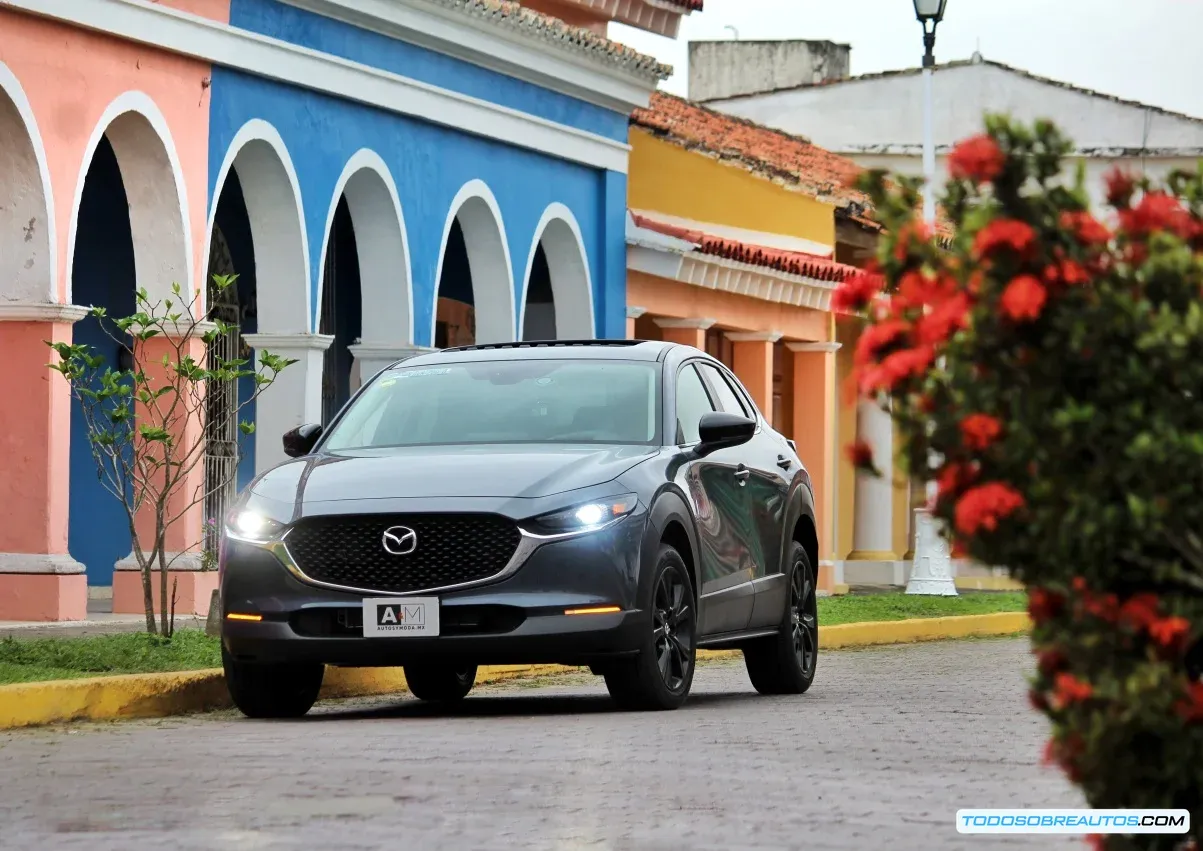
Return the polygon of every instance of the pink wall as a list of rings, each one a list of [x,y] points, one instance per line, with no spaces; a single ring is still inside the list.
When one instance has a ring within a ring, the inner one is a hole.
[[[210,65],[27,15],[0,10],[0,60],[12,70],[26,92],[40,129],[51,179],[58,244],[58,291],[60,302],[66,299],[66,270],[76,192],[87,144],[106,108],[123,92],[141,91],[153,101],[164,116],[174,144],[187,190],[187,209],[192,232],[192,262],[199,282],[205,271],[203,254],[207,211],[207,162]],[[228,18],[228,0],[175,0],[168,4],[211,17]]]

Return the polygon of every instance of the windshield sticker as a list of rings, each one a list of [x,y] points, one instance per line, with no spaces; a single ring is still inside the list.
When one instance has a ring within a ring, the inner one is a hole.
[[[397,378],[410,378],[419,376],[440,375],[449,374],[452,370],[449,368],[439,368],[435,369],[428,369],[399,372]]]
[[[536,384],[546,386],[554,383],[554,379],[548,377],[545,377],[537,379]]]
[[[392,385],[396,383],[396,379],[389,378],[391,379],[386,379],[381,381],[380,384],[381,387],[387,387]]]

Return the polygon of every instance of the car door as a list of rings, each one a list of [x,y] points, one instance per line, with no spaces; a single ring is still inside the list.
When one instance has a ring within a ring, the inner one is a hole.
[[[745,492],[753,527],[751,546],[754,569],[753,582],[756,598],[749,626],[753,628],[775,625],[782,616],[786,586],[782,556],[785,517],[790,479],[797,470],[775,433],[762,418],[745,390],[734,375],[714,364],[705,363],[698,366],[721,410],[755,419],[759,424],[756,434],[747,444],[729,450],[737,459],[737,469],[747,471]]]
[[[676,441],[686,459],[677,475],[679,483],[691,499],[697,522],[701,584],[699,591],[699,629],[702,636],[745,630],[751,617],[754,600],[752,581],[755,571],[752,550],[756,537],[745,485],[746,476],[740,476],[738,452],[732,449],[720,450],[699,458],[690,451],[699,443],[698,429],[702,415],[717,410],[714,399],[696,369],[696,362],[687,362],[678,371],[675,385]]]

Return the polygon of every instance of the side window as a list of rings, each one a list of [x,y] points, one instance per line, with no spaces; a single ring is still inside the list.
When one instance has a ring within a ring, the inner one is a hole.
[[[705,414],[715,410],[703,382],[692,365],[687,365],[679,371],[676,390],[677,442],[682,445],[694,444],[700,440],[699,425],[701,417]]]
[[[717,396],[722,411],[755,419],[754,413],[750,411],[742,399],[730,385],[726,376],[710,364],[701,364],[700,368],[714,390]]]

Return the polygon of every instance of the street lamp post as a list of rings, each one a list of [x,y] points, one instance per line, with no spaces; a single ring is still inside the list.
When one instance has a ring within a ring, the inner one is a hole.
[[[937,27],[944,17],[947,0],[913,0],[916,16],[923,28],[925,52],[922,65],[923,105],[923,168],[925,184],[923,195],[923,214],[925,222],[934,230],[936,219],[936,160],[933,123],[933,81],[935,61],[934,52]],[[914,510],[915,541],[912,568],[906,590],[907,594],[953,596],[958,594],[952,575],[951,557],[946,542],[939,534],[934,517],[923,507]],[[929,501],[935,496],[934,483],[928,482],[927,494]]]

